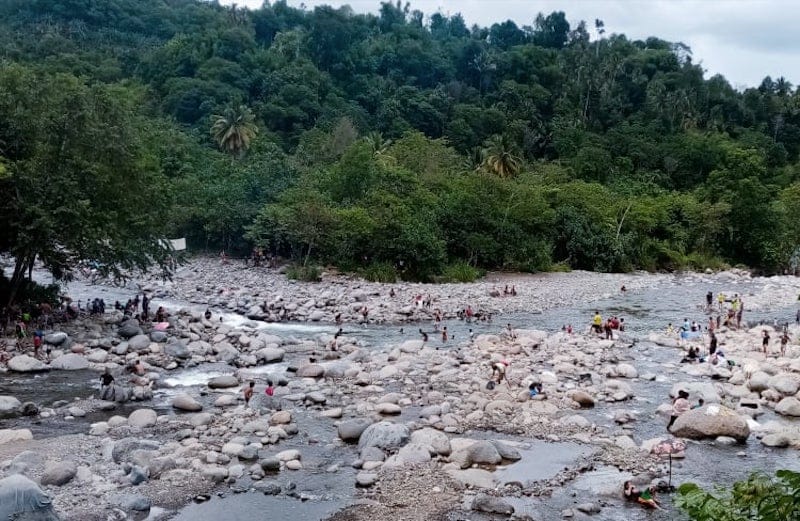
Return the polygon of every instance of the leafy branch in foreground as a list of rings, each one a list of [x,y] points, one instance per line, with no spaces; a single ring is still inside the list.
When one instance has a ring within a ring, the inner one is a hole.
[[[793,521],[800,520],[800,473],[787,470],[778,470],[774,478],[762,473],[754,473],[748,479],[734,483],[730,489],[720,489],[715,493],[708,492],[693,483],[685,483],[679,487],[676,503],[694,521]]]

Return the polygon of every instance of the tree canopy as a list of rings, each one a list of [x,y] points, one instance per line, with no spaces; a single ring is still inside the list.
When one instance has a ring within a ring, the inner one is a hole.
[[[632,40],[595,19],[598,38],[591,38],[584,22],[572,27],[564,12],[540,13],[521,26],[512,21],[469,28],[460,15],[424,14],[407,4],[382,2],[378,14],[360,14],[347,7],[294,8],[279,0],[254,10],[195,0],[9,0],[0,4],[0,184],[4,194],[0,209],[13,225],[0,232],[0,251],[30,261],[29,243],[36,243],[36,256],[57,267],[81,257],[126,264],[152,259],[157,236],[184,234],[193,248],[222,248],[245,252],[255,244],[303,262],[333,263],[348,270],[387,264],[407,278],[430,279],[452,264],[465,262],[482,269],[548,270],[555,266],[607,271],[693,268],[741,263],[771,273],[789,268],[800,246],[797,223],[800,182],[800,92],[783,78],[766,77],[760,86],[737,91],[720,74],[707,78],[685,45],[658,39]]]

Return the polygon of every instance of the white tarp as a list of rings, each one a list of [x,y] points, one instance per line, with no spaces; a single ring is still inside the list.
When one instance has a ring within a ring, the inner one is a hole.
[[[178,239],[174,239],[170,240],[171,245],[174,250],[177,251],[181,251],[186,250],[186,239],[184,238],[180,238]]]

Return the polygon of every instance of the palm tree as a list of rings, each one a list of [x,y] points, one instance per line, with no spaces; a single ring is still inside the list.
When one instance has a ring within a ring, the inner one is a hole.
[[[251,110],[243,105],[227,107],[222,114],[212,115],[212,121],[211,134],[221,149],[235,157],[239,157],[249,148],[251,140],[257,135],[258,129],[254,122],[254,116]]]
[[[484,145],[484,168],[498,176],[503,178],[512,177],[520,171],[522,164],[519,148],[507,135],[495,135],[488,139]]]

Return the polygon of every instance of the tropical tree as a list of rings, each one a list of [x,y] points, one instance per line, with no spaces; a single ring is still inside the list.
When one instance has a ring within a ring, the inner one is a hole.
[[[211,134],[221,149],[235,157],[240,157],[250,146],[251,141],[258,134],[258,128],[255,123],[252,111],[244,105],[226,107],[222,114],[216,114],[212,116]]]
[[[495,135],[488,139],[484,145],[484,160],[483,165],[486,170],[502,178],[514,177],[520,170],[522,166],[521,154],[518,145],[511,140],[507,135]]]

